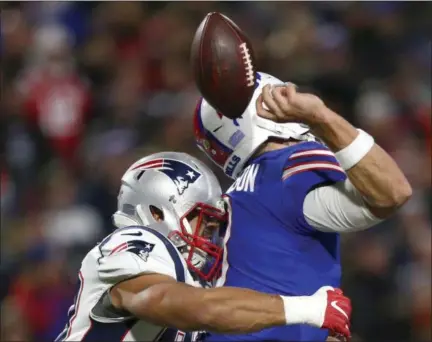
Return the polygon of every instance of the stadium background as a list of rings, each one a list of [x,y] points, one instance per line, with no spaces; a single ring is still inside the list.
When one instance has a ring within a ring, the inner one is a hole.
[[[116,195],[122,173],[134,159],[150,153],[163,150],[186,151],[204,159],[193,143],[191,119],[197,96],[189,69],[189,49],[196,26],[207,12],[219,10],[232,17],[253,39],[261,70],[310,87],[324,98],[331,107],[355,124],[368,130],[402,167],[414,189],[414,197],[396,216],[368,232],[346,236],[344,240],[344,288],[354,301],[353,330],[357,341],[429,341],[431,326],[431,78],[431,3],[360,3],[338,2],[266,3],[262,2],[240,3],[165,2],[149,3],[125,2],[98,3],[80,2],[1,3],[1,324],[2,340],[50,341],[59,333],[65,323],[67,309],[73,299],[79,264],[86,251],[112,229],[110,217],[116,208]],[[230,182],[218,171],[225,189]]]

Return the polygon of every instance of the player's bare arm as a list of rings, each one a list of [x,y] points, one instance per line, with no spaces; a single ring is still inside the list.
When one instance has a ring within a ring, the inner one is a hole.
[[[326,325],[332,325],[327,327],[349,337],[349,318],[351,309],[349,299],[343,296],[341,290],[334,290],[322,289],[312,296],[288,297],[266,294],[247,289],[227,287],[208,289],[198,288],[177,282],[173,278],[163,275],[153,274],[138,277],[118,284],[111,291],[111,298],[113,305],[119,309],[127,310],[140,319],[149,321],[162,326],[172,326],[185,331],[204,330],[213,332],[240,333],[254,332],[270,327],[304,323],[319,327]],[[344,312],[338,311],[328,304],[336,300]]]
[[[311,94],[297,93],[295,85],[289,84],[282,87],[264,87],[262,94],[257,101],[257,111],[260,116],[278,122],[302,122],[310,126],[313,134],[317,136],[335,153],[341,153],[354,142],[361,133],[347,121],[327,107],[317,96]],[[351,167],[346,170],[348,176],[353,185],[363,196],[371,213],[380,218],[384,218],[390,215],[410,198],[412,190],[410,185],[400,169],[391,157],[379,146],[368,140],[373,145],[363,157]],[[360,154],[363,147],[358,145]],[[264,109],[263,104],[269,109]]]

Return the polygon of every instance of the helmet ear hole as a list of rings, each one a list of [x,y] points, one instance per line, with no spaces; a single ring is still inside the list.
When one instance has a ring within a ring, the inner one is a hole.
[[[159,222],[164,220],[164,216],[163,211],[155,206],[151,205],[149,205],[149,209],[154,219]]]

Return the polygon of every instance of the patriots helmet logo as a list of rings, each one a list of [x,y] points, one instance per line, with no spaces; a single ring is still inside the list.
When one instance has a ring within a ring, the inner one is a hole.
[[[169,177],[177,187],[178,194],[182,195],[186,189],[198,179],[201,177],[201,173],[197,170],[191,166],[185,163],[178,160],[163,158],[159,158],[139,164],[131,170],[135,170],[139,169],[143,171],[150,170],[156,170],[163,173]]]

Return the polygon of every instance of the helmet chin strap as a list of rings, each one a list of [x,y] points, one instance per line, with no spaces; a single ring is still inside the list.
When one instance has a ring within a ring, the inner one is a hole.
[[[308,140],[305,133],[309,132],[309,127],[296,123],[281,124],[270,120],[259,117],[254,115],[254,120],[257,126],[268,131],[275,133],[275,135],[287,139],[292,138],[298,140]]]
[[[259,117],[257,113],[253,113],[256,115],[252,115],[252,119],[256,126],[276,134],[277,136],[288,139],[291,138],[298,140],[305,140],[305,134],[310,130],[308,126],[298,123],[284,123],[286,124],[277,123],[271,120]],[[271,84],[270,93],[274,88],[276,86],[281,86],[289,84],[293,84],[290,82],[286,82],[281,84]],[[269,110],[269,109],[264,102],[263,105],[264,109]]]

